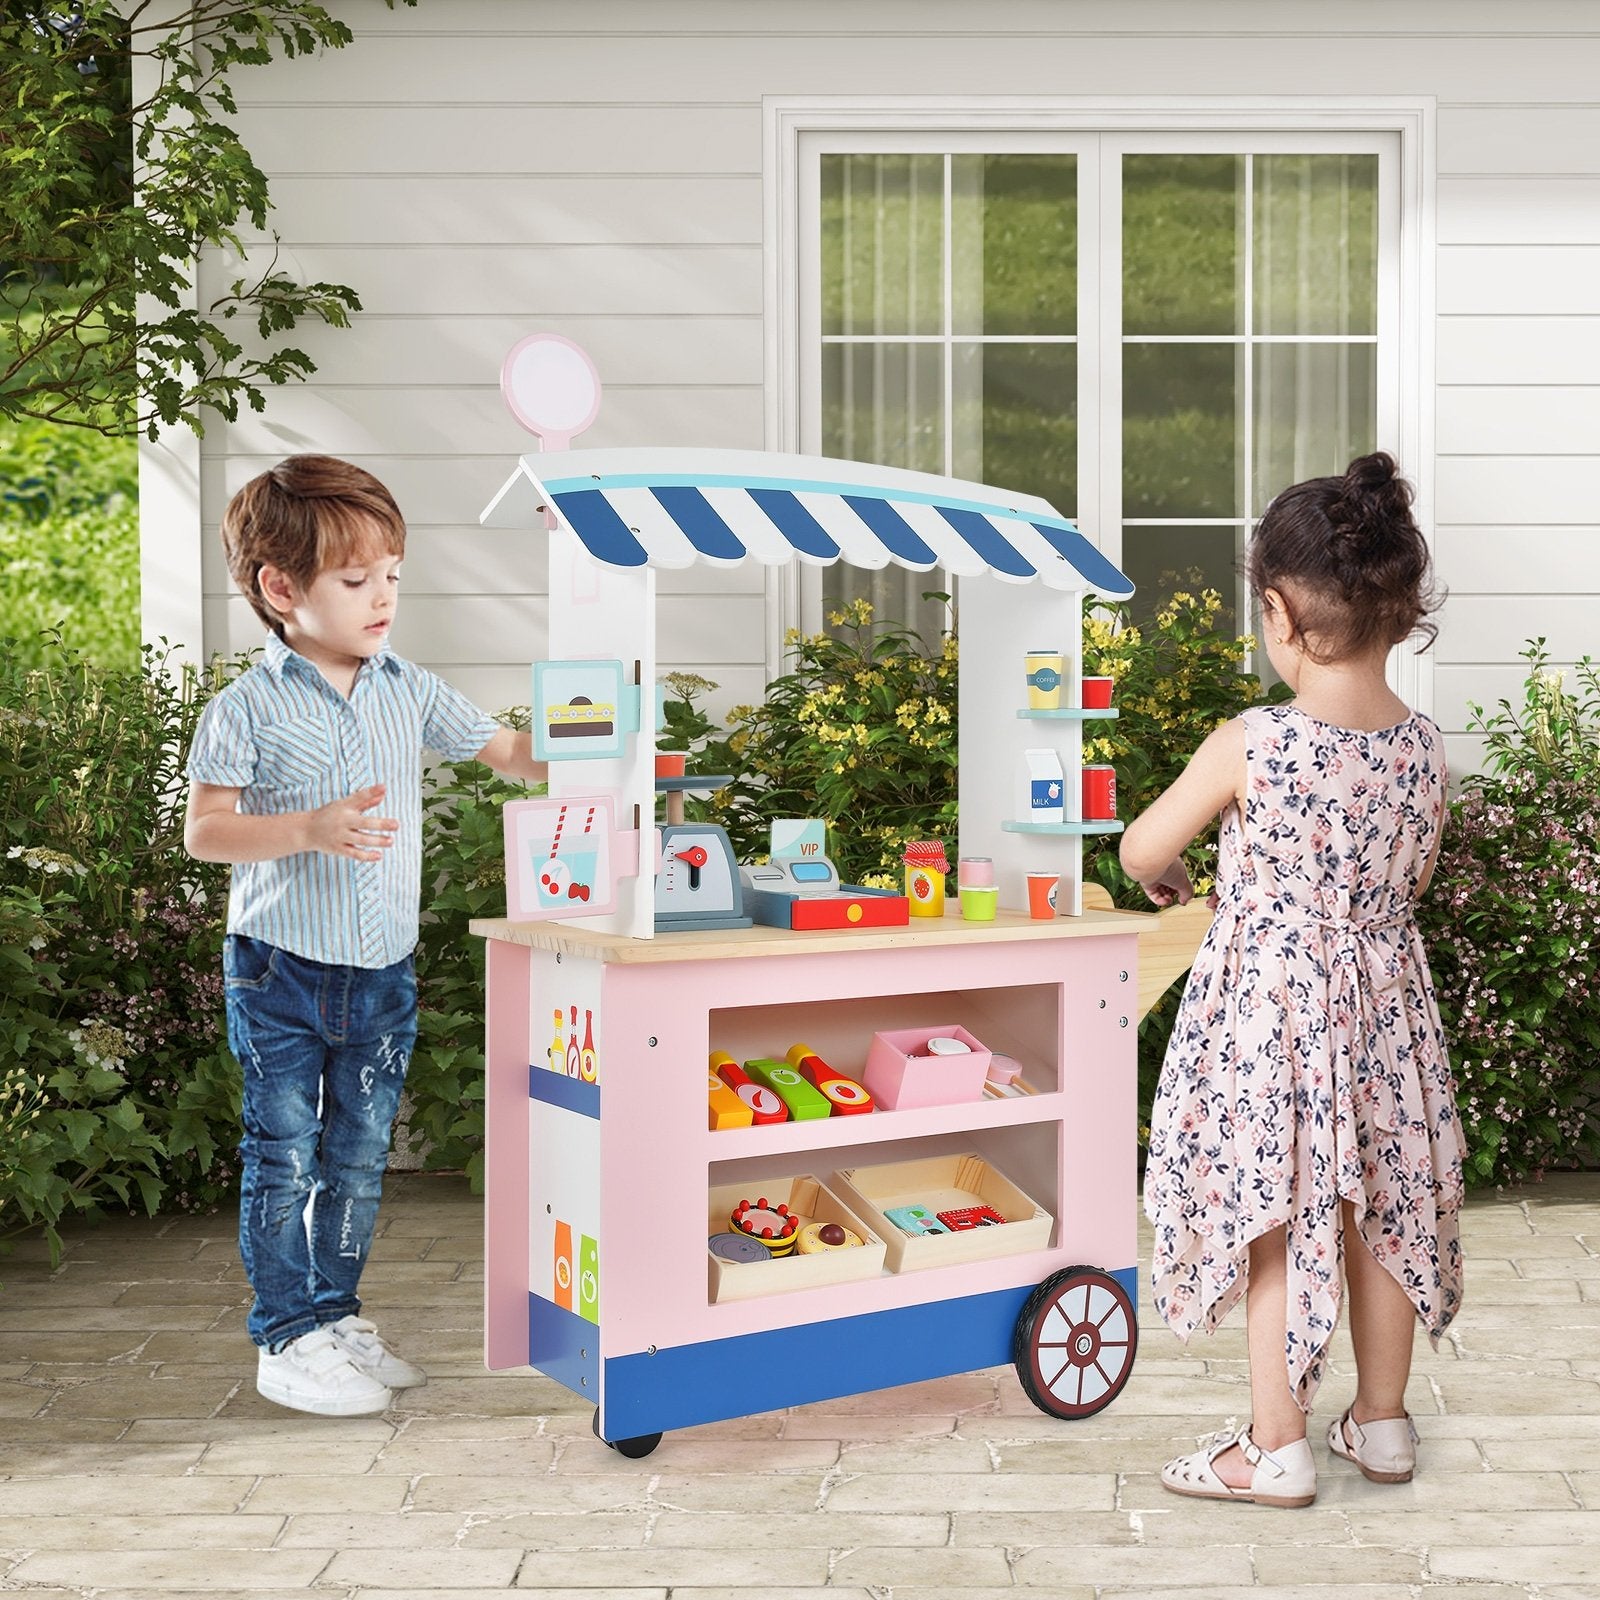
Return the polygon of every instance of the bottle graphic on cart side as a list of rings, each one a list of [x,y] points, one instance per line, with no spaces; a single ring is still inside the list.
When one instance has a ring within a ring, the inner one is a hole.
[[[577,1034],[577,1005],[570,1006],[570,1016],[566,1048],[565,1071],[567,1076],[575,1078],[580,1077],[581,1067],[581,1048]]]
[[[593,1011],[585,1010],[585,1032],[581,1050],[579,1071],[583,1082],[594,1083],[598,1081],[598,1060],[593,1038]]]

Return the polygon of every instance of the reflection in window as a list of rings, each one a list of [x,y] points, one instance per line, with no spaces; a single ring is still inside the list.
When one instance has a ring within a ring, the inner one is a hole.
[[[962,477],[1041,495],[1066,517],[1075,515],[1077,487],[1077,157],[1063,154],[917,155],[824,155],[821,160],[822,274],[821,449],[826,454]],[[924,592],[950,586],[942,574],[853,568],[840,563],[822,570],[824,615],[865,594],[884,623],[909,623],[932,642],[949,623],[944,605],[922,600]]]
[[[1127,155],[1123,161],[1123,375],[1122,466],[1123,568],[1142,586],[1162,571],[1196,568],[1248,618],[1237,568],[1250,523],[1280,489],[1303,478],[1338,471],[1376,440],[1377,160],[1376,155],[1172,155]]]

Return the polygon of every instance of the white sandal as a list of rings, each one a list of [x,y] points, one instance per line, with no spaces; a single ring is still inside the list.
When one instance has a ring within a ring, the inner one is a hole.
[[[1161,1472],[1162,1486],[1177,1494],[1199,1498],[1238,1501],[1285,1508],[1303,1507],[1312,1503],[1316,1495],[1316,1467],[1308,1442],[1303,1437],[1269,1452],[1254,1443],[1249,1426],[1239,1433],[1224,1429],[1203,1442],[1202,1450],[1169,1461]],[[1249,1488],[1234,1488],[1219,1477],[1213,1463],[1235,1443],[1254,1469]]]
[[[1328,1429],[1328,1443],[1331,1453],[1356,1464],[1368,1481],[1383,1483],[1402,1483],[1412,1480],[1419,1437],[1408,1412],[1399,1418],[1376,1419],[1364,1424],[1357,1423],[1349,1410]]]

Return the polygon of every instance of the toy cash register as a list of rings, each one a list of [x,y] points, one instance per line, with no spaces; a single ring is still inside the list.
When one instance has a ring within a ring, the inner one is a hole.
[[[909,921],[909,908],[904,894],[841,883],[836,867],[826,856],[775,856],[766,864],[740,867],[745,890],[745,910],[760,924],[799,931],[902,925]]]

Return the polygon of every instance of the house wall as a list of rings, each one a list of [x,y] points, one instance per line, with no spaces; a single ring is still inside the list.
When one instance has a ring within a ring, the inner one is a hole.
[[[479,531],[475,518],[528,443],[497,395],[498,361],[518,336],[540,327],[568,334],[593,354],[606,384],[605,406],[583,443],[771,447],[763,318],[763,95],[1396,95],[1436,97],[1435,433],[1431,504],[1439,570],[1451,592],[1433,659],[1432,700],[1459,766],[1475,757],[1466,703],[1517,695],[1524,638],[1543,633],[1562,663],[1594,647],[1600,587],[1600,20],[1589,0],[1333,0],[1315,7],[1257,0],[809,0],[423,0],[414,11],[353,0],[333,7],[359,34],[349,50],[237,74],[238,128],[270,179],[283,268],[357,286],[366,308],[349,331],[303,329],[295,339],[319,365],[310,383],[272,392],[265,413],[209,425],[198,464],[205,650],[254,645],[260,629],[226,580],[215,531],[227,495],[287,451],[323,449],[356,459],[392,485],[413,527],[397,644],[494,708],[528,699],[526,663],[543,648],[545,601],[540,539]],[[660,660],[699,669],[723,685],[717,705],[760,697],[778,612],[763,569],[662,573]],[[201,303],[224,291],[239,269],[216,254],[200,262]],[[192,551],[197,529],[173,525],[170,493],[152,547]]]

